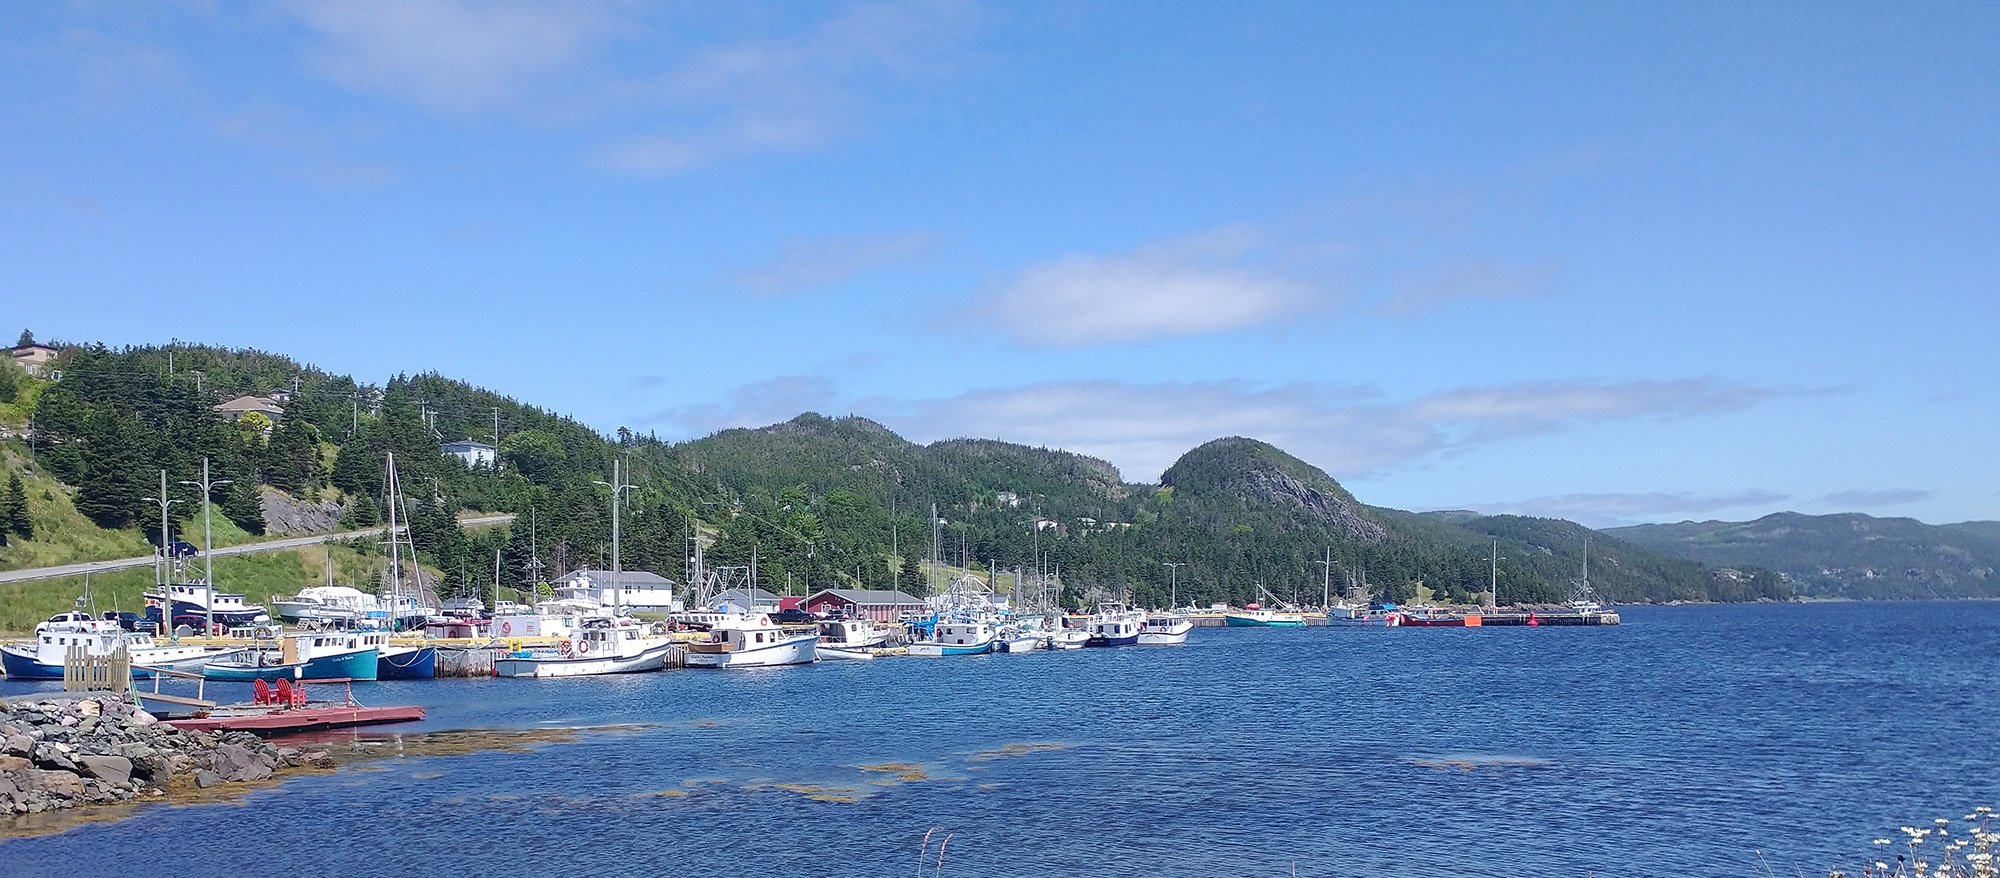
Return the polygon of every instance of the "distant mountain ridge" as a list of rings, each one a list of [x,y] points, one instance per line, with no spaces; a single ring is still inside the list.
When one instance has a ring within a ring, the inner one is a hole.
[[[1782,512],[1745,522],[1706,521],[1640,525],[1610,529],[1605,532],[1653,550],[1713,566],[1755,565],[1782,572],[1804,596],[1867,598],[2000,598],[2000,522],[1986,521],[1933,525],[1907,518],[1884,518],[1855,513],[1816,515]]]

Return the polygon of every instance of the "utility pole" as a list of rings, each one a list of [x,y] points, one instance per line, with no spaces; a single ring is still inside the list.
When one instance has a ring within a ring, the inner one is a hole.
[[[1169,611],[1173,610],[1178,607],[1177,594],[1177,568],[1186,564],[1188,562],[1162,562],[1163,566],[1168,566],[1170,570],[1170,604]]]
[[[621,494],[634,486],[624,483],[620,467],[620,462],[614,458],[613,463],[613,480],[610,484],[599,480],[594,483],[611,488],[612,524],[612,575],[614,592],[613,615],[616,616],[621,608],[623,585],[620,552],[621,524],[620,516]]]
[[[1493,609],[1497,611],[1499,604],[1497,586],[1497,536],[1492,543],[1492,554],[1490,560],[1490,590]]]
[[[1322,611],[1327,610],[1330,606],[1330,588],[1331,548],[1327,547],[1325,560],[1315,562],[1323,566],[1323,588]]]
[[[169,523],[169,509],[172,504],[184,501],[168,498],[167,474],[164,468],[160,472],[160,489],[158,497],[142,497],[141,499],[158,503],[161,511],[161,535],[159,575],[158,582],[162,590],[162,596],[165,603],[163,610],[161,633],[171,629],[173,603],[168,581],[171,577],[168,568],[169,560],[171,556],[171,545]]]
[[[499,412],[497,406],[492,408],[493,426],[493,445],[494,449],[493,468],[493,473],[497,476],[499,472],[500,461],[498,455],[500,440]]]
[[[206,633],[214,632],[214,609],[215,597],[212,562],[214,547],[212,537],[212,491],[216,487],[232,484],[233,480],[212,481],[210,477],[210,459],[204,456],[201,482],[181,481],[182,485],[199,486],[203,491],[204,539],[203,549],[204,569],[204,582],[206,589]]]

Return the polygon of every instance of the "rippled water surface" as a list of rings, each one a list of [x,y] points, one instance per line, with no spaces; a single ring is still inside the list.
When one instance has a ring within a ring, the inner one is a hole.
[[[521,752],[392,759],[289,781],[237,804],[146,808],[130,820],[0,844],[0,876],[375,875],[912,875],[922,837],[932,826],[931,857],[948,832],[945,875],[1049,876],[1334,875],[1763,875],[1821,873],[1895,827],[2000,802],[2000,697],[1995,691],[2000,602],[1635,608],[1613,629],[1196,629],[1187,646],[845,663],[760,671],[684,672],[568,680],[445,680],[356,686],[363,702],[425,704],[430,718],[400,731],[648,724]]]

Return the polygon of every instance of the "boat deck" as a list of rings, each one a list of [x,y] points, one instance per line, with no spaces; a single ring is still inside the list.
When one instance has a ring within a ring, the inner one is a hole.
[[[167,724],[186,731],[214,731],[223,730],[246,731],[265,736],[289,734],[326,729],[421,720],[426,714],[420,705],[375,707],[337,703],[309,704],[302,707],[276,707],[261,705],[246,705],[216,708],[199,717],[163,720]]]

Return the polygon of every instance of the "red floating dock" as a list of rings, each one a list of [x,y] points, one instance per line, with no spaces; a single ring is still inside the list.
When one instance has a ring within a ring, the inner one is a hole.
[[[216,708],[199,717],[165,720],[167,724],[183,730],[219,731],[224,730],[247,731],[261,735],[280,735],[335,728],[413,721],[422,719],[426,714],[421,706],[370,707],[336,703],[332,704],[309,704],[299,707],[274,707],[259,705]]]

